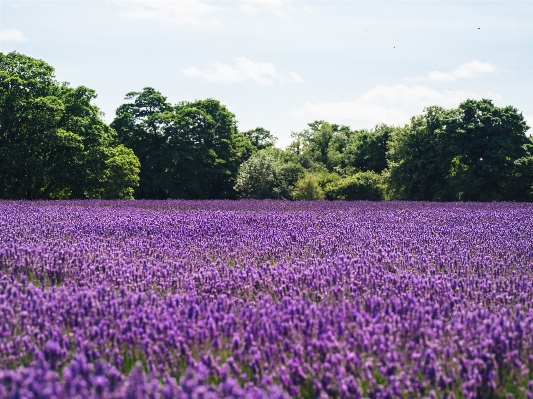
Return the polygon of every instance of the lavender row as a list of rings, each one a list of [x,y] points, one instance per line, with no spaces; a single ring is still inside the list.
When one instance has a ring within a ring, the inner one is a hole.
[[[460,204],[432,205],[421,203],[297,203],[246,201],[212,203],[175,201],[157,202],[81,202],[63,203],[0,202],[0,274],[0,393],[0,397],[191,397],[447,397],[533,397],[533,351],[532,206],[522,204]]]

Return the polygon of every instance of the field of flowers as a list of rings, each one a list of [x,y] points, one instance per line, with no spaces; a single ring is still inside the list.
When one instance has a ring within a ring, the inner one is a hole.
[[[0,201],[0,398],[424,398],[533,398],[533,205],[509,203],[458,203],[223,201],[107,201],[20,202]]]

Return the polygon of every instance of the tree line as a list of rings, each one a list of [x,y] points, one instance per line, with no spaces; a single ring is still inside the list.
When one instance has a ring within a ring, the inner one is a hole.
[[[165,199],[169,198],[202,199],[270,198],[300,200],[322,199],[365,200],[394,199],[440,201],[531,201],[533,197],[533,141],[526,133],[528,128],[521,113],[513,106],[497,107],[489,100],[466,100],[453,110],[431,105],[403,127],[380,124],[371,129],[353,130],[346,126],[320,121],[311,122],[304,131],[292,133],[292,143],[285,149],[275,148],[276,137],[262,127],[243,132],[238,130],[236,117],[219,101],[210,99],[170,104],[160,92],[148,87],[141,91],[128,93],[110,125],[104,123],[102,113],[92,102],[96,97],[95,91],[82,86],[75,88],[56,80],[53,67],[42,61],[14,52],[0,55],[0,197],[14,199],[120,198]]]

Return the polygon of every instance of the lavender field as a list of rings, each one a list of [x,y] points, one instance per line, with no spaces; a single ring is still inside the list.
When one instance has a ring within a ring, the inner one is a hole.
[[[220,201],[108,201],[18,202],[0,201],[0,398],[486,398],[533,398],[533,205],[516,203],[467,203]]]

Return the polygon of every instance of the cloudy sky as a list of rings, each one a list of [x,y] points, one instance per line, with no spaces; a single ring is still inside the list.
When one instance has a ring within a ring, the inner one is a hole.
[[[98,97],[95,102],[104,111],[106,122],[111,122],[126,93],[153,86],[172,102],[210,98],[220,100],[236,115],[241,131],[260,126],[270,130],[279,138],[278,146],[289,144],[291,131],[302,131],[309,122],[320,119],[357,128],[370,128],[380,122],[402,126],[429,105],[455,107],[467,98],[491,98],[499,106],[512,105],[519,109],[533,127],[533,1],[312,1],[282,0],[204,1],[200,0],[148,1],[0,1],[0,52],[16,51],[43,60],[55,67],[57,79],[75,86],[84,85],[96,90]]]

